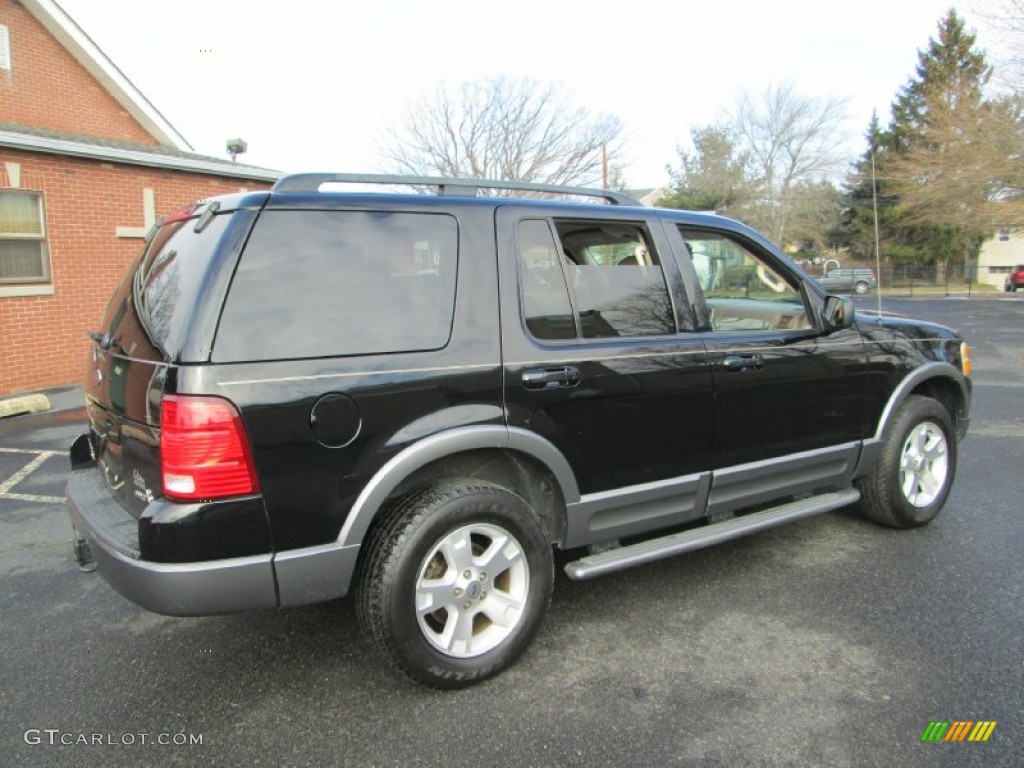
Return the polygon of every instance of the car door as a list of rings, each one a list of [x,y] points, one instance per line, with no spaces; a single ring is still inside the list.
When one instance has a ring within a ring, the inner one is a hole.
[[[596,205],[597,213],[581,216],[578,206],[562,211],[556,206],[505,206],[496,211],[501,291],[503,366],[508,426],[549,442],[568,460],[580,488],[581,500],[569,504],[569,519],[563,545],[572,546],[606,540],[683,522],[702,515],[709,479],[713,399],[706,353],[701,339],[692,333],[695,321],[662,231],[647,215]]]
[[[764,501],[779,495],[850,482],[862,435],[867,363],[863,341],[856,327],[827,330],[820,315],[820,297],[812,293],[796,269],[745,228],[676,222],[666,227],[683,269],[692,269],[700,336],[706,345],[715,395],[713,452],[715,472],[709,510],[712,514]]]

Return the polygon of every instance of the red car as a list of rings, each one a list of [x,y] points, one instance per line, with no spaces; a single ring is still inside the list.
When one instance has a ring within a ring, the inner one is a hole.
[[[1007,292],[1016,292],[1019,288],[1024,287],[1024,265],[1018,265],[1006,276],[1004,290]]]

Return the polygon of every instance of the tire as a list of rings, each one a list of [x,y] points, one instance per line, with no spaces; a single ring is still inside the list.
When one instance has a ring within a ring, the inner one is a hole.
[[[854,284],[854,293],[858,295],[863,295],[869,292],[870,287],[869,283],[863,282],[861,281]]]
[[[483,481],[452,481],[433,485],[409,494],[392,506],[367,540],[357,588],[357,611],[362,627],[394,669],[418,684],[436,688],[462,688],[491,677],[515,662],[532,640],[549,605],[554,581],[553,551],[540,521],[525,500],[502,487]]]
[[[882,525],[906,529],[926,525],[936,517],[942,508],[950,491],[956,470],[957,452],[956,434],[949,414],[943,406],[931,398],[911,394],[898,408],[883,440],[878,462],[871,472],[855,482],[861,493],[860,506],[867,518]]]

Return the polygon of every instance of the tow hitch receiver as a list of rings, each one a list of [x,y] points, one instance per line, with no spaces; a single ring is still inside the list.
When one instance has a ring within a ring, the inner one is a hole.
[[[97,567],[87,540],[83,537],[75,530],[73,536],[73,558],[82,572],[91,572],[95,571]]]

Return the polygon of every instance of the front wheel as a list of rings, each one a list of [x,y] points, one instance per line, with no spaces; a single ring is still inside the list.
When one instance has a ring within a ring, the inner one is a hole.
[[[900,405],[883,440],[878,462],[871,472],[856,481],[861,494],[860,506],[868,518],[881,524],[899,528],[920,527],[932,521],[943,507],[952,485],[957,463],[957,449],[956,436],[950,416],[943,406],[931,398],[911,395]]]
[[[497,485],[480,481],[456,481],[430,486],[410,494],[391,507],[368,541],[360,576],[357,608],[362,626],[394,668],[417,683],[438,688],[459,688],[478,682],[503,670],[519,657],[533,637],[550,601],[554,578],[552,550],[539,519],[524,499]]]

